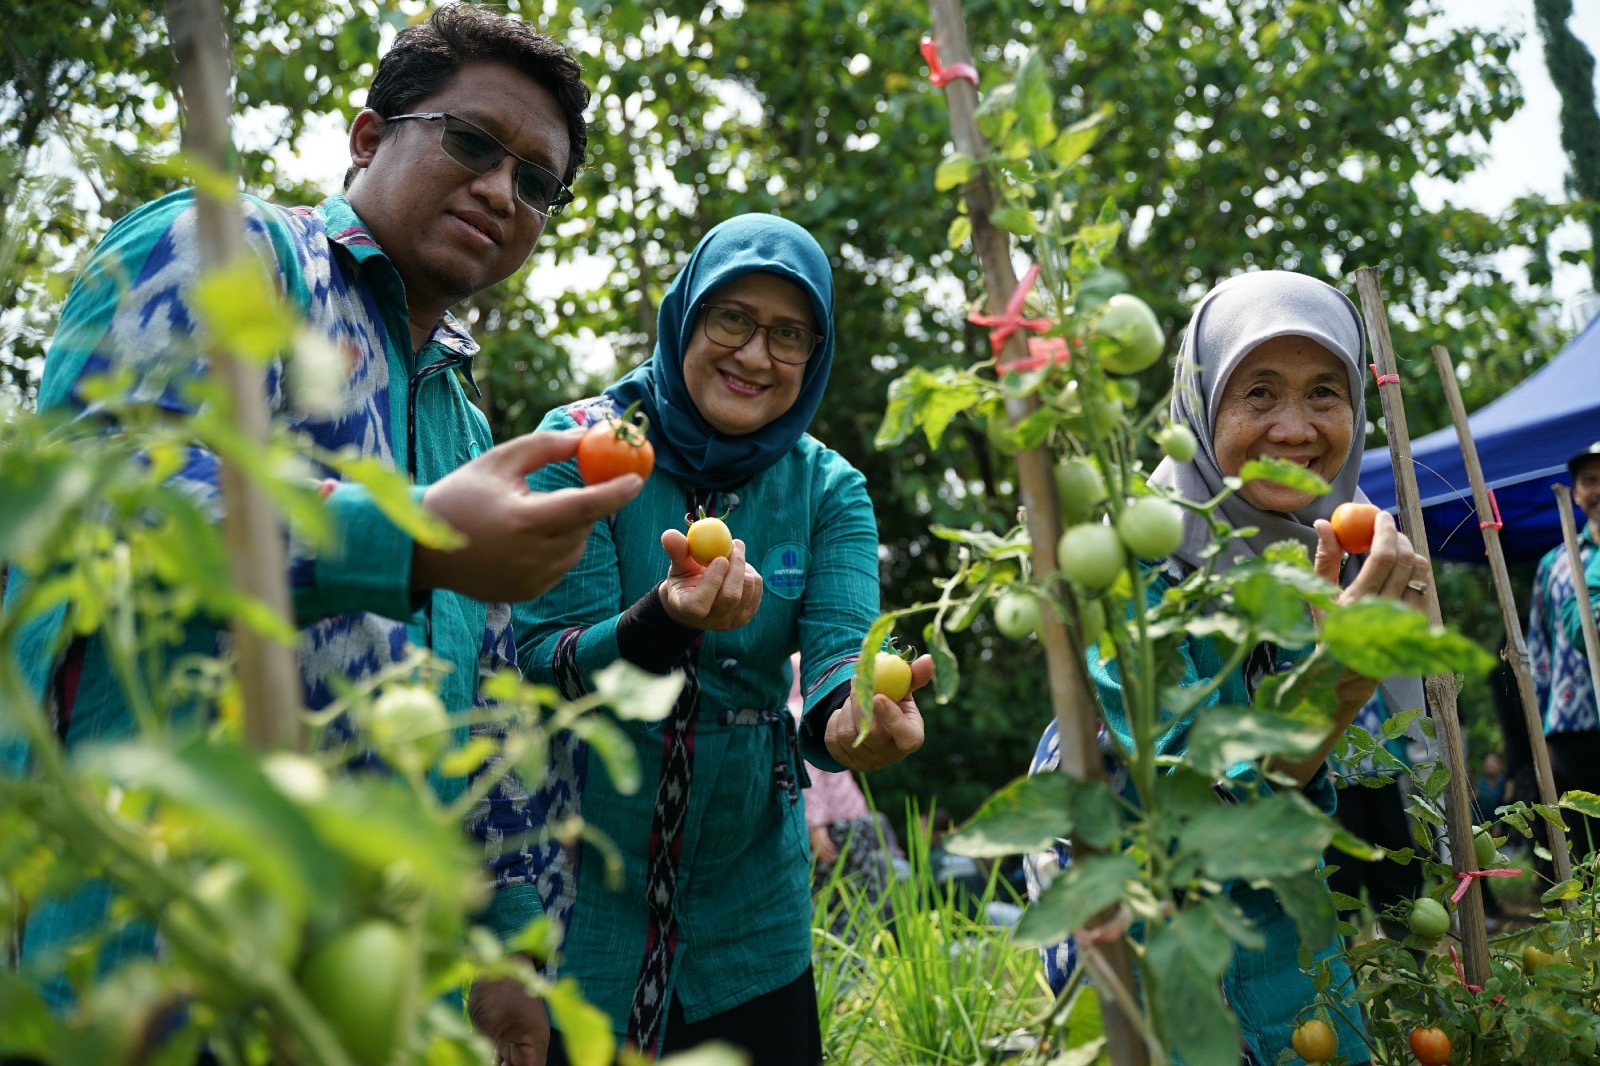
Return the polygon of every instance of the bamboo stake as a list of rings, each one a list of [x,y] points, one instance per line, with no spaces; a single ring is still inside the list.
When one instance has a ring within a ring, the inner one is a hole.
[[[228,123],[231,107],[226,33],[217,0],[168,0],[167,17],[186,117],[184,140],[187,151],[216,171],[230,176]],[[285,618],[292,618],[286,584],[286,553],[279,519],[264,491],[232,463],[221,463],[221,494],[233,585]],[[230,631],[238,665],[246,743],[262,750],[297,747],[300,739],[301,680],[293,648],[273,643],[236,618]],[[210,351],[211,370],[227,391],[240,432],[247,442],[264,446],[267,439],[267,408],[261,373],[221,350]],[[217,270],[244,254],[242,220],[236,198],[220,199],[198,190],[196,204],[201,272]]]
[[[1510,648],[1509,662],[1516,678],[1534,763],[1540,802],[1553,808],[1557,801],[1547,746],[1531,673],[1531,662],[1524,638],[1498,527],[1491,523],[1480,523]],[[1487,487],[1449,352],[1441,345],[1431,349],[1451,412],[1474,496],[1474,506],[1480,518],[1492,513]],[[1563,882],[1571,878],[1570,853],[1564,829],[1550,824],[1550,843],[1557,879]],[[1562,906],[1569,906],[1574,901],[1564,900]]]
[[[1457,712],[1457,697],[1453,675],[1441,674],[1425,678],[1427,712],[1435,723],[1450,776],[1447,788],[1446,816],[1452,863],[1458,874],[1476,869],[1468,775]],[[1400,506],[1403,528],[1413,532],[1412,545],[1424,559],[1430,559],[1411,450],[1411,442],[1398,381],[1378,386],[1389,440],[1397,499]],[[1371,339],[1374,363],[1380,376],[1397,375],[1397,366],[1377,271],[1369,267],[1356,270],[1355,279]],[[1459,902],[1460,928],[1465,957],[1464,970],[1467,982],[1482,987],[1488,981],[1490,964],[1482,898],[1478,891],[1469,890]],[[1431,574],[1424,595],[1424,609],[1432,625],[1443,625],[1436,585]]]
[[[1046,650],[1050,698],[1058,729],[1062,771],[1081,781],[1105,781],[1096,723],[1098,705],[1088,683],[1084,653],[1055,611],[1043,610],[1038,632]],[[1017,455],[1019,488],[1025,509],[1035,575],[1044,576],[1057,571],[1056,548],[1061,532],[1052,458],[1045,448],[1032,448]],[[999,314],[1018,285],[1011,261],[1009,234],[989,223],[995,197],[983,171],[962,189],[972,226],[972,239],[984,275],[987,304],[991,314]],[[953,79],[944,88],[955,148],[974,159],[985,159],[988,147],[974,120],[979,98],[975,86],[961,79]],[[1110,1060],[1118,1066],[1141,1066],[1148,1061],[1144,1044],[1132,1020],[1115,997],[1107,994],[1101,1002]],[[934,34],[945,66],[973,62],[960,0],[930,0]],[[1131,955],[1127,942],[1119,937],[1096,946],[1111,976],[1126,990],[1134,989]],[[1017,425],[1038,407],[1034,397],[1007,398],[1007,415]],[[1018,359],[1026,356],[1026,339],[1020,330],[1007,340],[1006,359]]]

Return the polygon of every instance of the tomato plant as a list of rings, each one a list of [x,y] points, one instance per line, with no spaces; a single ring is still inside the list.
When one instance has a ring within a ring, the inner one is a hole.
[[[576,456],[577,469],[585,484],[594,485],[631,473],[647,479],[654,467],[654,449],[647,436],[644,421],[635,422],[626,417],[610,418],[594,423],[579,441]]]
[[[910,663],[899,655],[886,651],[877,653],[874,663],[874,685],[875,693],[885,695],[897,703],[903,701],[910,693],[912,678]]]
[[[1375,523],[1379,510],[1374,504],[1347,502],[1335,507],[1330,519],[1333,529],[1343,551],[1350,554],[1363,554],[1371,549]]]
[[[708,565],[715,559],[728,557],[732,551],[732,535],[727,525],[721,518],[705,515],[702,510],[699,518],[690,525],[686,535],[691,556],[702,566]]]
[[[1302,1023],[1295,1029],[1291,1039],[1295,1052],[1308,1063],[1321,1063],[1330,1061],[1336,1052],[1338,1046],[1336,1034],[1328,1024],[1320,1019],[1313,1018]]]
[[[1156,497],[1144,497],[1131,503],[1117,519],[1116,529],[1123,543],[1135,557],[1150,560],[1162,559],[1174,552],[1182,542],[1184,530],[1182,511],[1178,505],[1168,500]]]
[[[1008,589],[997,597],[994,608],[994,615],[997,629],[1005,636],[1011,639],[1022,639],[1035,633],[1040,623],[1040,611],[1038,598],[1028,593]]]
[[[405,770],[425,770],[437,760],[449,740],[450,723],[447,712],[438,695],[429,688],[416,685],[390,685],[372,704],[367,712],[368,734],[373,746],[386,761]]]
[[[1430,1026],[1414,1028],[1409,1037],[1409,1044],[1413,1054],[1421,1066],[1443,1066],[1450,1061],[1451,1043],[1447,1034],[1439,1028]]]
[[[308,998],[326,1018],[346,1050],[363,1066],[381,1066],[393,1057],[401,1031],[403,1016],[416,992],[417,956],[402,928],[385,919],[368,919],[343,932],[316,950],[307,960],[300,982]]]
[[[1127,553],[1115,530],[1101,523],[1081,523],[1067,529],[1060,538],[1057,551],[1058,565],[1065,576],[1091,593],[1108,589],[1121,573],[1127,562]]]
[[[1498,848],[1498,842],[1484,826],[1476,826],[1474,830],[1474,850],[1477,866],[1481,869],[1492,869],[1500,865],[1501,858]]]
[[[1430,940],[1438,940],[1450,930],[1451,920],[1448,912],[1442,904],[1430,897],[1421,897],[1413,902],[1407,918],[1408,927],[1416,936]]]

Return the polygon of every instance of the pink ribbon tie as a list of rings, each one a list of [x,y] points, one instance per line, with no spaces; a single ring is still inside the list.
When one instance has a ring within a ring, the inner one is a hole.
[[[1034,264],[1029,269],[999,315],[969,314],[968,321],[976,325],[990,327],[990,340],[993,353],[997,361],[1007,341],[1019,328],[1041,333],[1051,328],[1053,323],[1047,318],[1024,318],[1021,313],[1027,295],[1040,274],[1040,265]],[[1027,366],[1039,358],[1039,353],[1035,352],[1029,359],[996,366],[1002,373],[1010,369],[1036,369],[1038,366]]]
[[[976,88],[979,83],[978,72],[973,65],[966,63],[958,63],[945,67],[940,60],[938,43],[931,38],[924,38],[921,43],[920,50],[930,70],[930,82],[936,87],[941,87],[958,78],[969,81]]]

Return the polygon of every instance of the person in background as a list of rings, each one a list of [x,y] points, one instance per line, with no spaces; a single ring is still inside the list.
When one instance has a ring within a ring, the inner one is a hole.
[[[1575,581],[1587,580],[1593,601],[1600,577],[1600,445],[1598,441],[1568,459],[1573,502],[1586,518],[1577,535],[1584,573],[1574,574],[1564,542],[1553,547],[1541,560],[1536,571],[1528,621],[1527,640],[1536,695],[1541,713],[1556,794],[1575,789],[1600,793],[1600,713],[1577,608]],[[1600,826],[1570,812],[1566,818],[1570,831],[1567,837],[1576,857],[1585,854],[1600,840]]]
[[[1480,820],[1492,818],[1496,810],[1507,802],[1508,781],[1500,754],[1497,750],[1484,753],[1481,763],[1481,772],[1474,782],[1477,810]]]
[[[553,781],[523,805],[503,805],[494,813],[511,830],[571,811],[611,839],[621,854],[624,886],[607,886],[604,854],[588,842],[568,850],[554,844],[506,860],[496,879],[534,883],[562,940],[558,973],[573,976],[621,1037],[653,1055],[720,1039],[746,1050],[763,1066],[812,1066],[821,1059],[821,1041],[812,963],[810,856],[802,797],[807,761],[823,770],[873,770],[901,760],[922,744],[924,723],[913,697],[874,696],[869,730],[851,688],[864,637],[879,615],[878,537],[863,474],[806,432],[824,396],[837,347],[829,258],[804,228],[770,214],[747,214],[723,222],[704,235],[661,301],[653,356],[601,394],[550,413],[545,429],[588,426],[640,404],[657,461],[643,492],[611,520],[595,524],[581,563],[549,594],[515,609],[519,660],[527,674],[575,699],[589,692],[593,673],[621,659],[657,673],[682,672],[686,683],[666,721],[618,723],[638,753],[643,788],[625,795],[575,739],[555,751]],[[724,518],[734,535],[730,555],[699,564],[690,553],[682,527],[699,512]],[[541,492],[578,482],[576,467],[565,462],[538,471],[530,485]],[[798,727],[786,704],[798,650],[804,713]],[[912,662],[912,693],[933,678],[932,658]],[[530,1018],[543,1007],[525,1002],[511,1006]],[[565,1062],[563,1049],[552,1040],[551,1062]]]
[[[507,599],[531,599],[551,587],[581,556],[590,528],[636,495],[643,483],[633,475],[592,487],[530,493],[527,473],[573,455],[578,435],[540,431],[494,446],[487,421],[469,397],[477,343],[449,309],[521,269],[553,214],[565,203],[586,151],[588,93],[576,58],[523,21],[470,4],[449,4],[397,34],[350,129],[346,190],[312,207],[276,207],[249,195],[242,198],[246,237],[284,301],[348,360],[331,395],[304,396],[285,385],[297,376],[292,355],[262,368],[270,418],[325,451],[352,450],[412,476],[423,506],[464,534],[465,546],[448,552],[417,545],[359,484],[334,485],[326,499],[337,541],[315,555],[296,541],[287,576],[300,635],[299,664],[305,704],[313,712],[425,645],[448,666],[440,693],[464,740],[481,670],[515,663]],[[184,382],[209,375],[203,315],[190,303],[201,272],[195,193],[185,190],[140,207],[115,224],[75,280],[44,366],[37,405],[94,420],[108,416],[89,383],[124,370],[136,381],[128,395],[173,418],[193,413]],[[23,633],[20,654],[67,750],[130,735],[136,726],[100,636],[72,637],[61,608],[33,621]],[[112,911],[110,888],[95,882],[70,897],[44,900],[31,913],[22,939],[22,956],[49,958],[105,925]],[[217,508],[220,503],[218,458],[192,446],[171,484]],[[154,934],[129,928],[102,952],[102,971],[153,949]],[[169,656],[221,654],[220,630],[195,621]],[[25,744],[0,736],[0,772],[26,773],[31,758]],[[439,778],[434,785],[446,800],[462,792],[464,778]],[[71,997],[65,981],[51,981],[44,991],[62,1009]],[[13,598],[32,575],[11,574],[8,592]]]

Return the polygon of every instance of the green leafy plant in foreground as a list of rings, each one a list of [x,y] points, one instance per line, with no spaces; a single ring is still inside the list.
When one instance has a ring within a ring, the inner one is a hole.
[[[450,718],[432,688],[440,667],[422,651],[359,684],[348,679],[332,705],[308,717],[309,753],[252,751],[240,742],[238,681],[232,661],[195,651],[235,618],[279,640],[295,639],[291,626],[230,587],[225,546],[207,508],[171,480],[196,445],[229,459],[266,486],[297,536],[317,544],[328,528],[312,470],[363,483],[417,539],[440,544],[450,535],[415,505],[404,477],[363,460],[320,453],[283,434],[259,450],[238,438],[224,398],[205,382],[182,384],[200,413],[176,420],[124,401],[130,380],[110,377],[86,386],[101,418],[71,422],[8,411],[0,423],[0,551],[13,588],[0,622],[0,741],[29,746],[27,767],[0,775],[0,928],[11,930],[59,905],[102,899],[107,916],[96,935],[36,953],[0,973],[0,1057],[30,1057],[49,1064],[137,1061],[188,1063],[203,1046],[225,1064],[479,1063],[491,1052],[467,1024],[457,996],[474,978],[512,974],[545,999],[574,1061],[599,1066],[615,1056],[611,1024],[566,981],[550,983],[526,962],[544,952],[549,932],[538,922],[504,945],[474,920],[488,898],[480,853],[461,830],[470,811],[509,772],[533,788],[544,778],[549,740],[560,731],[584,737],[618,783],[637,782],[635,754],[610,714],[655,717],[671,706],[678,684],[619,665],[600,679],[596,696],[574,703],[506,674],[486,681],[480,707]],[[62,611],[67,639],[99,635],[132,718],[127,730],[66,754],[19,661],[18,634],[31,619]],[[576,820],[537,830],[565,841],[607,842]],[[74,1005],[60,1014],[47,1008],[42,988],[65,994]],[[388,769],[356,769],[371,746]],[[727,1063],[729,1052],[712,1048],[697,1061]],[[357,732],[333,727],[346,714]]]
[[[1165,1063],[1177,1047],[1188,1062],[1228,1062],[1238,1054],[1238,1025],[1222,996],[1220,981],[1236,949],[1258,947],[1262,937],[1228,892],[1237,882],[1273,891],[1307,944],[1324,945],[1335,933],[1335,913],[1317,870],[1329,842],[1358,856],[1374,854],[1267,767],[1314,752],[1331,726],[1335,679],[1347,669],[1368,677],[1487,671],[1493,659],[1472,643],[1393,600],[1336,604],[1337,588],[1314,574],[1303,545],[1284,543],[1220,574],[1213,560],[1147,604],[1153,573],[1139,558],[1158,559],[1178,547],[1170,528],[1183,508],[1210,522],[1218,545],[1234,533],[1215,518],[1216,505],[1248,480],[1261,478],[1320,494],[1329,487],[1303,468],[1268,460],[1253,460],[1210,502],[1181,500],[1146,485],[1147,436],[1182,451],[1186,427],[1163,427],[1164,401],[1141,408],[1137,386],[1126,374],[1147,364],[1150,337],[1108,325],[1110,306],[1125,283],[1105,262],[1121,234],[1120,215],[1110,202],[1082,215],[1071,197],[1106,119],[1103,113],[1064,129],[1053,123],[1055,96],[1038,55],[1029,55],[1010,83],[988,87],[977,117],[991,149],[985,160],[952,155],[940,169],[939,188],[951,190],[983,173],[1000,202],[990,221],[1015,235],[1039,270],[1026,313],[1049,320],[1032,359],[997,372],[993,363],[915,370],[893,382],[878,444],[891,447],[919,430],[935,445],[956,418],[978,419],[996,442],[1013,451],[1046,448],[1056,461],[1063,535],[1058,568],[1037,573],[1025,524],[1008,530],[934,528],[953,548],[954,569],[933,600],[883,617],[862,646],[870,650],[904,617],[932,613],[923,638],[935,657],[937,698],[948,701],[960,684],[949,643],[1001,592],[1029,596],[1062,621],[1078,646],[1116,665],[1133,743],[1125,748],[1108,732],[1108,756],[1126,779],[1125,789],[1053,774],[1017,779],[992,796],[948,846],[979,859],[1042,850],[1071,837],[1075,860],[1023,916],[1015,932],[1020,945],[1056,943],[1104,916],[1127,929],[1142,995],[1097,973],[1098,992],[1118,999],[1142,1032],[1152,1060]],[[1296,665],[1262,683],[1251,706],[1211,706],[1194,716],[1184,755],[1157,757],[1154,743],[1176,718],[1189,714],[1263,642],[1287,652]],[[1178,689],[1179,644],[1190,635],[1215,639],[1226,659],[1212,684]],[[857,683],[870,684],[869,655],[863,655]],[[951,230],[953,245],[968,236],[964,219]],[[1032,410],[1012,423],[1006,403]],[[1219,781],[1237,803],[1217,802]],[[1079,945],[1093,964],[1094,944]]]

